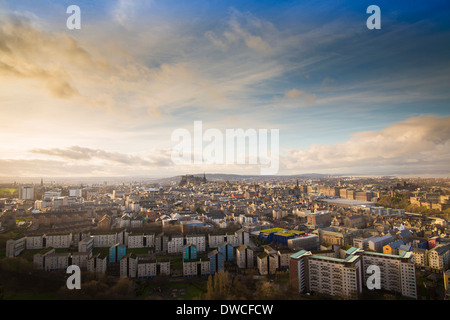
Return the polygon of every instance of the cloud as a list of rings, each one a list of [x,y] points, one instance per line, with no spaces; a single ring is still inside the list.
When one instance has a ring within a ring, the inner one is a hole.
[[[168,151],[161,150],[157,151],[154,150],[148,158],[144,158],[137,156],[116,152],[111,152],[103,150],[76,146],[72,146],[64,149],[59,148],[43,149],[33,149],[28,152],[44,155],[77,161],[88,161],[97,159],[122,165],[131,166],[166,166],[170,165],[169,159],[170,155]]]
[[[294,88],[285,92],[285,98],[293,100],[299,100],[303,101],[306,106],[311,106],[316,100],[316,96],[317,95],[308,93],[302,90],[299,90]]]
[[[222,33],[222,37],[217,36],[213,31],[209,30],[205,33],[205,37],[213,44],[222,50],[228,49],[230,45],[242,43],[248,48],[262,55],[271,55],[275,51],[265,38],[272,37],[275,30],[274,26],[267,21],[260,19],[249,13],[242,13],[237,10],[233,9],[227,23],[227,27]]]
[[[384,129],[377,131],[366,131],[353,134],[348,141],[336,143],[329,145],[313,144],[306,150],[286,150],[286,154],[282,162],[287,170],[293,170],[297,172],[314,171],[333,173],[348,172],[352,173],[363,172],[420,174],[421,173],[450,173],[450,165],[450,117],[440,117],[424,115],[424,116],[413,117],[401,122],[396,122]]]
[[[31,80],[43,87],[52,95],[57,98],[81,98],[81,94],[75,83],[82,79],[79,71],[102,72],[112,68],[102,59],[97,60],[72,37],[61,33],[52,33],[39,30],[28,17],[17,15],[10,15],[5,17],[0,28],[0,76],[6,78],[16,78],[24,80]]]

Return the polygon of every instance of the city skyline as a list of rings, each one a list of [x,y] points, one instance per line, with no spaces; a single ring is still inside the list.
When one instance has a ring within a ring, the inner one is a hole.
[[[444,0],[431,3],[378,1],[382,19],[380,30],[368,30],[366,26],[368,1],[357,3],[340,2],[254,1],[216,1],[170,2],[121,0],[117,1],[61,1],[56,4],[51,1],[32,1],[0,2],[0,94],[3,123],[0,136],[4,142],[0,148],[0,177],[101,177],[140,176],[160,178],[189,173],[212,173],[259,174],[259,167],[248,165],[175,165],[171,160],[171,133],[180,128],[192,131],[194,121],[202,121],[205,129],[280,129],[280,175],[313,173],[339,175],[449,176],[450,140],[450,59],[448,5]],[[74,3],[81,8],[82,26],[79,31],[66,28],[67,7]]]

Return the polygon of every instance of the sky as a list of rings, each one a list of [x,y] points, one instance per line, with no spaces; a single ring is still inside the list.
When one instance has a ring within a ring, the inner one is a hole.
[[[0,177],[76,177],[139,176],[160,177],[191,173],[261,174],[261,164],[175,164],[172,155],[175,144],[171,136],[177,129],[194,130],[194,121],[201,121],[204,130],[213,129],[225,133],[227,129],[279,130],[279,144],[270,150],[279,157],[278,175],[305,173],[449,177],[450,172],[450,4],[446,1],[336,1],[114,0],[102,1],[0,0],[0,109],[2,122],[0,132]],[[81,29],[69,30],[65,24],[70,15],[66,11],[71,4],[79,6],[81,13]],[[366,22],[370,15],[365,10],[374,4],[380,7],[381,29],[367,29]]]

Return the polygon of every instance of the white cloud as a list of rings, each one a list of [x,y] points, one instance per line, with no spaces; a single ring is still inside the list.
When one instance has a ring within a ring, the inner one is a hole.
[[[336,143],[329,145],[313,144],[306,150],[286,150],[286,156],[281,160],[286,170],[297,172],[310,172],[343,173],[341,172],[356,173],[372,172],[381,173],[405,173],[412,174],[431,173],[448,174],[450,170],[450,121],[450,117],[418,116],[399,122],[394,123],[384,130],[354,133],[348,141]]]

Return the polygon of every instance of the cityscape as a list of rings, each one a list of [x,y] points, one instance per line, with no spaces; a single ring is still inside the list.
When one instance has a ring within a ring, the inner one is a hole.
[[[49,182],[2,185],[1,211],[2,294],[5,299],[30,294],[28,283],[38,283],[31,294],[53,299],[102,299],[119,297],[125,299],[332,299],[387,299],[442,300],[449,299],[450,231],[448,227],[450,212],[450,179],[399,179],[395,177],[297,176],[274,176],[269,181],[259,176],[211,175],[185,175],[157,181],[111,184],[106,181],[90,185]],[[72,265],[79,266],[82,275],[81,290],[69,290],[64,280],[67,268]],[[379,288],[370,288],[368,268],[374,265],[380,268]],[[41,283],[45,279],[54,285]]]
[[[17,300],[123,300],[168,303],[167,314],[209,317],[216,315],[279,315],[293,307],[322,310],[322,303],[374,301],[450,301],[450,10],[448,1],[358,1],[112,0],[16,1],[0,0],[0,214],[0,300]]]

